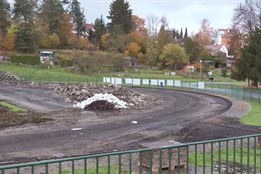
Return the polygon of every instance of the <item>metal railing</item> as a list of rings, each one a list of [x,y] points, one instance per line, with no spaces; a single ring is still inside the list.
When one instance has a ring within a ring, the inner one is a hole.
[[[161,79],[153,79],[121,78],[110,78],[104,77],[103,79],[103,83],[108,84],[112,84],[126,86],[137,87],[156,88],[173,89],[184,90],[211,93],[234,97],[241,100],[253,101],[259,103],[261,103],[261,89],[246,88],[241,86],[230,84],[219,83],[211,82],[190,82],[178,80],[173,80],[167,79],[169,80]]]
[[[0,174],[88,174],[141,174],[146,173],[150,174],[155,173],[163,174],[164,173],[194,174],[201,173],[205,174],[224,173],[246,173],[261,174],[261,134],[244,136],[233,138],[220,139],[216,140],[204,141],[193,143],[180,144],[173,142],[160,142],[159,145],[166,143],[167,147],[158,147],[157,143],[148,144],[144,144],[143,147],[148,147],[145,149],[94,155],[84,156],[45,161],[4,166],[0,166]]]

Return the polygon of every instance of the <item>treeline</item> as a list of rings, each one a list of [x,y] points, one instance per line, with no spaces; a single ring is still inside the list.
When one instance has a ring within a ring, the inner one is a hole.
[[[215,30],[211,27],[210,22],[206,19],[202,20],[201,27],[199,31],[193,35],[189,35],[187,28],[178,30],[170,28],[166,17],[148,16],[145,26],[145,19],[133,14],[129,3],[124,0],[114,0],[110,5],[108,18],[110,22],[106,24],[103,16],[95,20],[93,26],[87,27],[83,9],[77,0],[46,0],[42,1],[36,0],[15,0],[13,10],[7,0],[0,0],[0,38],[1,48],[7,50],[16,50],[21,52],[30,53],[40,49],[83,49],[115,52],[123,54],[137,59],[139,63],[162,68],[180,69],[189,62],[193,63],[202,60],[218,60],[220,63],[224,61],[224,55],[211,55],[210,50],[204,49],[206,45],[214,44],[215,40]]]
[[[233,51],[235,62],[235,66],[233,67],[233,71],[232,75],[235,79],[243,81],[247,80],[249,86],[253,86],[258,87],[258,85],[261,81],[261,17],[260,19],[261,13],[261,0],[245,0],[245,2],[240,4],[235,10],[234,17],[232,21],[233,23],[233,28],[234,32],[233,39],[231,45]]]
[[[85,26],[85,17],[82,8],[77,0],[60,1],[58,0],[46,0],[42,1],[36,0],[15,0],[13,8],[12,10],[7,0],[0,0],[0,36],[1,48],[7,50],[14,50],[27,53],[31,53],[40,48],[58,48],[62,49],[67,48],[76,48],[83,49],[88,47],[89,43]]]

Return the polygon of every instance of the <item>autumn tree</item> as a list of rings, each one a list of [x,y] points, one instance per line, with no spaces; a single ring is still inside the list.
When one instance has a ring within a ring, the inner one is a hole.
[[[12,27],[10,28],[9,29],[5,37],[4,36],[3,47],[8,50],[9,50],[9,51],[14,49],[15,45],[15,29]]]
[[[148,34],[151,38],[152,37],[157,35],[159,28],[160,21],[158,17],[154,15],[151,15],[147,17],[147,20]]]
[[[65,13],[63,16],[63,20],[61,22],[60,30],[59,35],[60,45],[62,45],[62,46],[67,48],[71,47],[72,43],[70,41],[73,39],[71,38],[75,35],[72,33],[73,29],[73,24],[71,22],[71,18],[69,14]]]
[[[108,28],[111,33],[114,34],[118,35],[121,34],[127,34],[131,32],[132,30],[133,25],[132,24],[132,9],[130,9],[130,6],[128,2],[124,0],[114,0],[110,5],[109,17],[108,15],[107,17],[110,21],[108,24]]]
[[[183,66],[189,62],[189,59],[184,49],[185,48],[183,48],[177,44],[169,43],[163,47],[163,51],[161,55],[160,54],[160,58],[162,62],[165,67],[173,69],[173,68],[178,69],[182,68]]]
[[[260,21],[259,19],[261,7],[261,0],[245,0],[244,3],[240,3],[237,8],[235,8],[234,12],[234,16],[232,20],[233,26],[233,28],[238,30],[240,34],[244,35],[248,35],[250,33],[257,27],[260,25]]]
[[[214,43],[214,31],[209,20],[207,19],[203,19],[201,23],[201,26],[199,32],[195,34],[194,38],[193,36],[194,41],[196,41],[199,45],[203,46],[201,45],[209,45]]]
[[[11,23],[10,24],[11,20],[11,10],[10,5],[7,0],[0,0],[0,22],[1,20],[0,25],[0,41],[2,40],[7,33],[8,29],[9,28]]]
[[[132,42],[128,44],[126,52],[127,55],[130,56],[137,58],[138,58],[138,56],[141,50],[141,47],[138,43]]]
[[[162,17],[160,21],[161,22],[161,26],[158,34],[157,39],[159,46],[159,47],[163,48],[162,47],[171,42],[172,42],[172,33],[170,29],[169,31],[168,25],[168,21],[166,17]]]
[[[160,64],[160,59],[161,49],[163,49],[159,47],[158,41],[157,41],[154,39],[150,38],[150,40],[149,38],[147,42],[146,53],[145,57],[146,59],[146,63],[151,66],[153,67],[158,66],[158,67],[160,66],[159,62]]]
[[[138,32],[145,35],[147,34],[147,29],[145,25],[145,19],[141,18],[140,17],[136,15],[132,15],[132,25],[133,23],[132,30],[134,32]]]

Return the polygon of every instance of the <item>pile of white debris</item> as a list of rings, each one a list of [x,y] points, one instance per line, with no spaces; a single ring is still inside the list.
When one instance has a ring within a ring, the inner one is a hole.
[[[126,103],[128,102],[125,102],[119,99],[113,95],[111,94],[106,94],[108,93],[103,94],[99,93],[101,94],[96,94],[92,97],[88,98],[88,99],[81,102],[79,102],[73,106],[76,108],[86,109],[84,108],[86,108],[93,103],[97,101],[105,101],[114,105],[114,109],[127,109],[128,104]]]

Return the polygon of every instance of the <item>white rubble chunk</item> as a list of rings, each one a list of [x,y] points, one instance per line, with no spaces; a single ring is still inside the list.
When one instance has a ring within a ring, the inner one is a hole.
[[[116,110],[117,109],[126,109],[128,105],[127,103],[119,99],[115,96],[114,95],[105,93],[106,94],[98,93],[100,94],[96,94],[92,97],[88,98],[89,99],[76,103],[78,104],[72,105],[76,108],[78,108],[85,109],[87,106],[96,101],[106,101],[110,103],[114,104]]]

